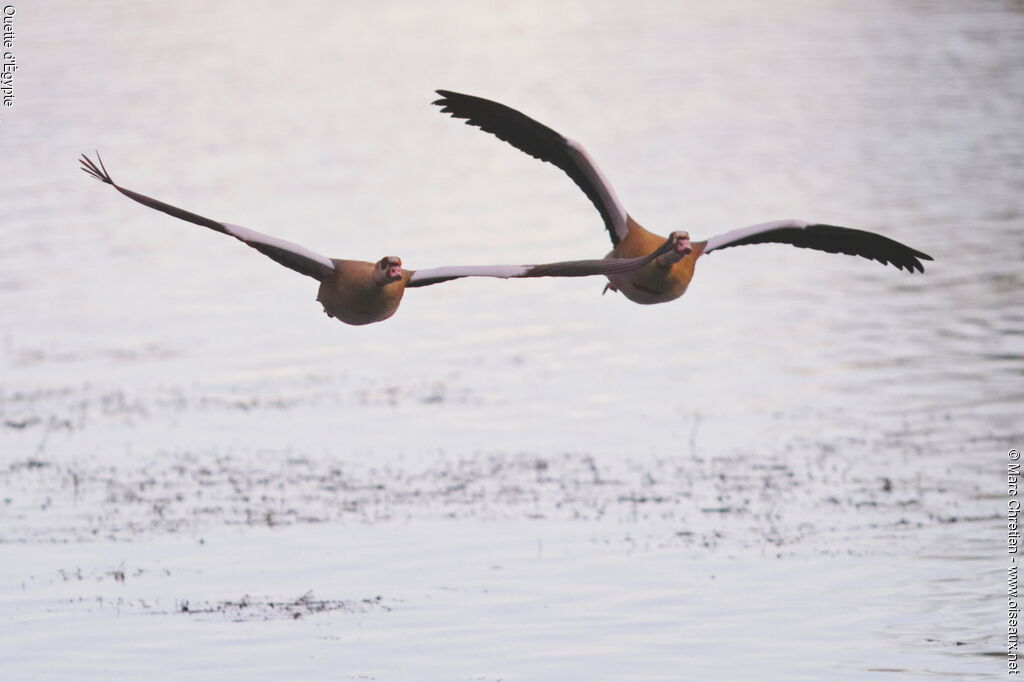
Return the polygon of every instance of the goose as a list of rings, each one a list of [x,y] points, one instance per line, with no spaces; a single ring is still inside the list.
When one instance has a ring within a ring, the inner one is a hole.
[[[374,263],[356,260],[329,258],[294,243],[240,226],[207,218],[125,188],[114,182],[97,152],[98,163],[83,154],[80,160],[81,168],[92,177],[111,186],[125,196],[150,208],[235,238],[284,266],[320,282],[317,299],[327,316],[351,325],[363,325],[387,320],[397,311],[406,288],[420,287],[467,277],[511,278],[609,276],[642,266],[670,251],[690,248],[681,234],[674,234],[650,252],[639,257],[570,261],[532,265],[498,265],[454,266],[417,270],[405,270],[399,257],[387,256]]]
[[[666,303],[683,295],[692,279],[697,259],[721,249],[750,244],[785,243],[801,248],[858,256],[912,272],[924,272],[921,260],[932,261],[932,257],[887,237],[869,231],[792,219],[762,223],[730,231],[703,241],[691,242],[687,231],[672,233],[681,237],[677,248],[667,250],[642,267],[606,274],[609,282],[604,289],[619,292],[638,304]],[[433,102],[441,111],[495,136],[534,158],[553,164],[567,174],[591,201],[601,216],[612,243],[609,258],[632,258],[649,252],[665,239],[645,229],[628,214],[609,182],[582,145],[516,110],[488,99],[446,90],[436,90],[441,97]]]

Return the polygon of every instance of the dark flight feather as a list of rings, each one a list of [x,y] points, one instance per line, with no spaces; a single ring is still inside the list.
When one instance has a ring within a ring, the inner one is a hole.
[[[445,90],[436,90],[443,98],[432,102],[452,116],[493,135],[535,158],[552,164],[564,171],[587,196],[600,214],[613,244],[618,244],[619,237],[615,229],[614,220],[599,191],[578,165],[570,152],[569,141],[561,134],[522,113],[502,104],[486,99]]]
[[[631,271],[649,263],[659,256],[674,248],[675,241],[669,238],[661,246],[645,256],[630,258],[608,258],[558,262],[527,266],[524,272],[510,278],[569,277],[579,277],[614,274]],[[465,277],[456,275],[456,276],[422,277],[408,282],[407,288],[427,286]]]
[[[802,227],[791,226],[769,229],[716,245],[705,253],[710,253],[719,249],[751,244],[770,243],[785,243],[796,247],[855,256],[877,261],[884,265],[891,264],[901,270],[924,272],[921,260],[932,261],[933,257],[887,237],[868,231],[823,224],[813,224]]]
[[[171,205],[117,185],[113,180],[103,164],[101,157],[97,152],[98,165],[83,153],[80,162],[83,170],[95,179],[110,185],[127,197],[141,204],[179,219],[199,225],[233,237],[282,265],[319,281],[334,271],[322,263],[274,244],[261,242],[244,238],[232,232],[226,224],[199,215]],[[248,231],[252,234],[259,234],[252,231]]]

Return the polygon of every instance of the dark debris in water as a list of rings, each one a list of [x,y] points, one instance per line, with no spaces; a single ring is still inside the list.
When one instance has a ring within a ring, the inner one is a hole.
[[[381,595],[356,600],[322,599],[316,598],[311,590],[295,599],[287,600],[260,599],[245,595],[239,599],[215,602],[179,600],[175,609],[178,613],[194,615],[221,615],[235,622],[262,621],[281,619],[297,619],[322,613],[339,611],[351,613],[363,613],[373,609],[391,611],[392,607],[385,603]]]
[[[128,539],[149,534],[200,533],[217,526],[258,526],[275,529],[302,524],[348,522],[377,523],[415,519],[552,520],[648,527],[655,543],[719,548],[735,543],[773,548],[809,545],[829,554],[856,552],[849,539],[990,517],[984,494],[990,472],[934,465],[945,441],[929,435],[934,424],[924,417],[870,433],[858,430],[824,436],[801,433],[774,451],[706,452],[698,447],[696,425],[689,438],[664,452],[598,457],[586,452],[470,452],[454,457],[439,453],[373,458],[342,451],[234,446],[204,449],[142,448],[123,456],[76,445],[114,422],[132,429],[132,442],[143,442],[137,427],[154,419],[165,426],[187,414],[259,418],[261,412],[296,410],[327,403],[331,412],[349,405],[391,406],[415,404],[431,414],[436,404],[472,403],[479,399],[443,380],[402,387],[385,382],[345,394],[334,377],[294,376],[281,381],[186,389],[157,387],[142,393],[85,386],[0,390],[0,432],[23,450],[0,467],[4,517],[0,542],[61,542]]]
[[[0,542],[59,542],[93,540],[125,540],[150,534],[195,533],[219,526],[259,526],[273,529],[303,524],[340,522],[379,523],[420,519],[545,519],[651,528],[648,543],[714,548],[736,545],[794,548],[812,537],[816,551],[841,554],[857,551],[850,539],[860,534],[900,533],[982,517],[983,500],[949,472],[945,479],[935,473],[893,467],[883,476],[854,455],[854,447],[835,442],[834,447],[770,456],[756,452],[706,458],[690,455],[602,460],[583,452],[543,456],[532,453],[482,453],[456,459],[439,454],[409,462],[374,463],[313,456],[291,450],[155,451],[144,457],[136,454],[117,465],[84,459],[68,462],[32,457],[16,460],[0,471],[0,485],[10,493],[4,498],[5,523],[0,532]]]
[[[103,388],[87,384],[6,390],[0,385],[0,428],[21,431],[41,430],[47,433],[56,429],[80,431],[89,426],[110,423],[136,426],[149,421],[190,414],[283,412],[327,406],[394,407],[405,405],[444,405],[477,404],[481,400],[469,388],[454,386],[443,380],[426,381],[416,385],[389,384],[344,390],[329,376],[303,376],[276,383],[256,382],[214,387],[192,386],[186,391],[179,387],[158,386],[139,392],[118,388]]]

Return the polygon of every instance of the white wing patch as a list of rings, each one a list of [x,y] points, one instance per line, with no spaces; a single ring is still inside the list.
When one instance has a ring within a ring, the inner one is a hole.
[[[703,253],[707,253],[736,241],[740,240],[755,234],[782,228],[803,228],[812,224],[805,221],[794,219],[787,219],[754,225],[734,230],[708,239]]]
[[[571,139],[566,138],[567,145],[575,160],[577,165],[591,183],[596,187],[602,202],[611,217],[615,232],[619,239],[624,239],[627,235],[627,214],[613,187],[581,144]]]
[[[264,244],[288,251],[309,260],[314,261],[333,270],[335,266],[330,259],[324,256],[292,242],[278,238],[244,227],[227,223],[220,223],[227,229],[228,233],[244,242],[252,242]]]
[[[474,276],[480,277],[511,278],[522,276],[531,266],[520,265],[489,265],[485,266],[451,266],[420,270],[415,270],[409,279],[410,283],[425,279],[442,278],[469,277]]]

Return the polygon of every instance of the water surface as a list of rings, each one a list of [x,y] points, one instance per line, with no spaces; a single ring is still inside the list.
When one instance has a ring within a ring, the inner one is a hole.
[[[17,7],[17,103],[0,124],[5,180],[0,186],[0,475],[3,479],[2,658],[12,677],[35,679],[177,678],[322,679],[328,670],[351,679],[846,679],[978,677],[1003,671],[1004,464],[1007,448],[1021,445],[1022,341],[1024,22],[1017,2],[735,3],[705,5],[525,2],[499,11],[468,2],[426,6],[315,2],[287,12],[277,3],[36,3]],[[863,261],[772,245],[730,250],[706,258],[685,298],[646,308],[601,292],[601,281],[458,282],[409,292],[394,320],[360,329],[324,319],[312,284],[231,241],[135,205],[77,171],[75,156],[98,147],[119,183],[209,216],[268,231],[338,258],[401,256],[410,268],[602,256],[608,240],[588,200],[559,172],[430,108],[435,87],[475,93],[511,104],[587,145],[637,220],[660,234],[683,228],[702,238],[743,225],[790,216],[881,231],[936,257],[922,276]]]

